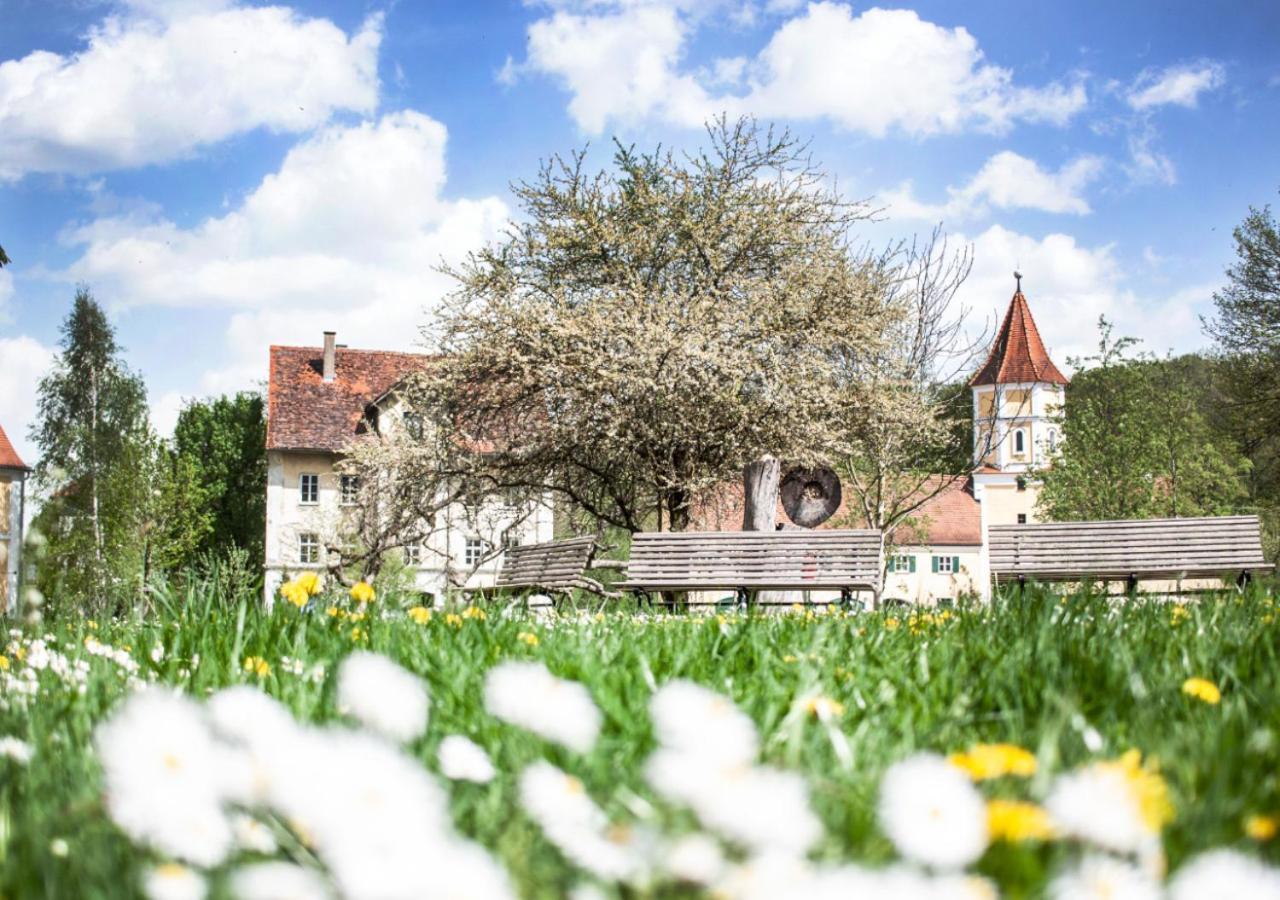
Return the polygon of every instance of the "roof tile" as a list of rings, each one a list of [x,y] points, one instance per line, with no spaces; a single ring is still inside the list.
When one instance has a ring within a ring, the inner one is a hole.
[[[0,427],[0,468],[8,468],[29,471],[29,467],[27,467],[17,453],[7,436],[2,427]]]
[[[997,384],[1042,383],[1067,384],[1070,380],[1060,372],[1048,356],[1025,297],[1019,288],[1014,295],[986,362],[971,380],[970,386]]]

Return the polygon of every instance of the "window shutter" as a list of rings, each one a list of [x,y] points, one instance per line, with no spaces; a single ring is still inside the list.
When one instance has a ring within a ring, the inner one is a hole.
[[[958,574],[960,570],[960,560],[958,556],[952,558],[952,574]]]
[[[910,555],[908,558],[908,571],[912,573],[916,572],[916,559],[914,555]]]
[[[936,574],[939,570],[940,557],[935,555],[931,557],[932,572]]]

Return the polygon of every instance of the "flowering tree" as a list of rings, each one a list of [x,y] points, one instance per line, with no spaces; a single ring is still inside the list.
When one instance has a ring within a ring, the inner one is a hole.
[[[851,250],[850,229],[870,214],[866,204],[842,201],[790,134],[759,128],[753,121],[719,121],[708,128],[708,149],[690,156],[618,146],[611,171],[588,173],[584,153],[551,160],[533,181],[514,186],[525,214],[504,239],[449,271],[459,282],[429,340],[443,357],[414,380],[405,397],[451,439],[445,446],[455,473],[499,489],[549,491],[603,524],[634,531],[647,527],[685,528],[698,495],[738,477],[745,465],[767,454],[805,464],[830,459],[845,445],[841,414],[868,385],[847,375],[878,352],[898,308],[886,302],[885,268]]]

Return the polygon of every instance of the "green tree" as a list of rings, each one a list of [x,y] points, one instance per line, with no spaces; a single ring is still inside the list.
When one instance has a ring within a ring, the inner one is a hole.
[[[1103,318],[1099,324],[1101,335],[1098,354],[1070,362],[1077,368],[1058,422],[1063,439],[1059,455],[1040,473],[1044,483],[1039,499],[1042,515],[1051,520],[1124,519],[1224,514],[1238,511],[1245,498],[1244,479],[1248,466],[1232,443],[1214,430],[1199,407],[1201,391],[1191,376],[1195,372],[1181,359],[1160,360],[1131,352],[1136,340],[1113,337],[1112,326]]]
[[[4,251],[3,247],[0,247],[0,267],[9,264],[11,261]]]
[[[174,430],[173,451],[193,475],[210,515],[210,528],[193,549],[193,553],[223,553],[234,547],[248,551],[254,565],[262,565],[265,522],[266,471],[265,443],[266,427],[262,395],[254,392],[240,392],[235,395],[189,402],[180,413]]]
[[[36,470],[37,486],[48,498],[38,523],[48,541],[39,560],[38,583],[47,596],[109,610],[135,597],[143,569],[143,545],[139,538],[148,510],[152,488],[148,476],[153,445],[143,381],[126,366],[107,316],[85,287],[77,288],[72,310],[62,325],[61,350],[50,373],[43,378],[38,389],[38,415],[30,435],[41,451]]]
[[[201,470],[193,457],[175,452],[163,443],[157,442],[154,456],[155,478],[146,532],[146,562],[144,567],[148,577],[155,570],[174,573],[192,566],[201,550],[207,548],[215,528],[209,490],[202,483]]]

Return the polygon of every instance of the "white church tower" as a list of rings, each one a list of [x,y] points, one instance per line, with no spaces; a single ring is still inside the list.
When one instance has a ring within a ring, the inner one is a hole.
[[[1036,501],[1040,490],[1036,472],[1046,466],[1056,452],[1060,438],[1056,419],[1062,408],[1067,379],[1049,358],[1021,287],[1021,273],[1015,272],[1016,289],[986,362],[971,379],[974,425],[974,497],[982,503],[984,525],[1036,522]]]

